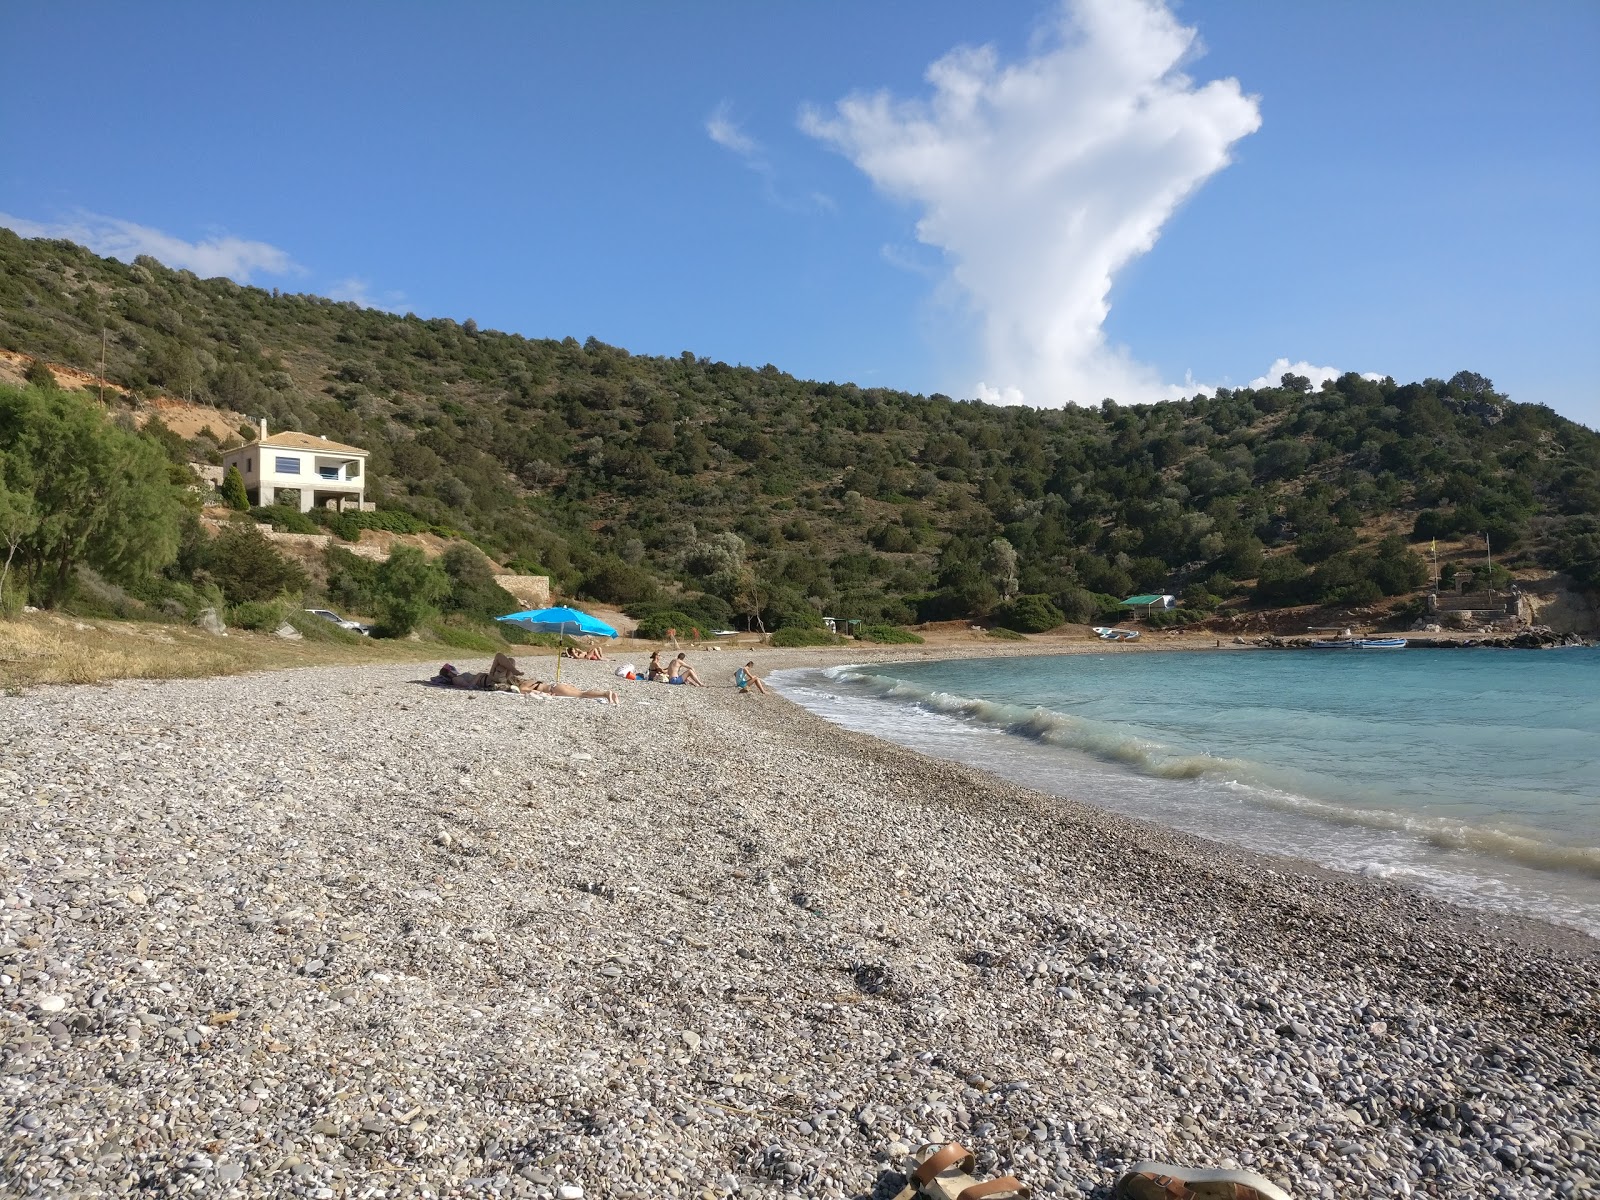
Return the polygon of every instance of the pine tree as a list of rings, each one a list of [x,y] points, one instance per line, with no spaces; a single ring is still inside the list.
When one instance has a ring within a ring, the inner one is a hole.
[[[224,502],[229,508],[239,511],[246,511],[250,506],[246,489],[237,466],[230,465],[225,472],[221,487],[221,495]]]

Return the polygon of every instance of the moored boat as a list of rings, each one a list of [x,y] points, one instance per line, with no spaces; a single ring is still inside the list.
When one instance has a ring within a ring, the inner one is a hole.
[[[1378,638],[1355,638],[1322,639],[1313,640],[1308,643],[1309,648],[1342,650],[1355,649],[1391,649],[1406,648],[1407,639],[1400,637]]]

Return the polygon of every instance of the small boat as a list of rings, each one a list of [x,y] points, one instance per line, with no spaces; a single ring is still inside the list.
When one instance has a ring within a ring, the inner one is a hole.
[[[1119,641],[1133,641],[1139,639],[1139,631],[1108,627],[1092,627],[1092,631],[1102,640]]]
[[[1389,638],[1345,638],[1312,640],[1309,644],[1309,648],[1318,649],[1346,650],[1351,649],[1389,649],[1406,648],[1407,639],[1398,637]]]

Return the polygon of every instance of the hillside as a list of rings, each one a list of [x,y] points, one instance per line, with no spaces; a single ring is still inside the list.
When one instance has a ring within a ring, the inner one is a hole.
[[[1503,566],[1566,568],[1583,588],[1600,582],[1600,436],[1542,407],[1515,403],[1474,372],[1405,384],[1347,375],[1319,390],[1286,375],[1282,386],[1164,404],[1039,411],[792,378],[771,365],[752,370],[694,356],[642,357],[597,341],[533,339],[481,329],[472,320],[418,319],[172,271],[147,258],[126,266],[65,242],[28,241],[0,229],[0,348],[98,376],[102,331],[113,407],[163,396],[367,447],[378,507],[462,532],[516,571],[551,574],[565,592],[636,606],[681,590],[711,593],[769,626],[801,610],[896,622],[992,614],[1017,594],[1042,596],[1072,620],[1091,619],[1110,597],[1146,589],[1178,593],[1191,611],[1312,602],[1352,606],[1414,591],[1428,574],[1416,550],[1437,540],[1441,562],[1482,559],[1485,533]],[[145,430],[211,462],[240,431],[193,423]]]

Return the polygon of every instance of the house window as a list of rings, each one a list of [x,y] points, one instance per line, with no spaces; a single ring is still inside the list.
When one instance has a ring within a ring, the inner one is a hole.
[[[252,469],[252,459],[247,457],[245,460],[245,464],[244,469],[246,473],[250,472]]]
[[[321,478],[328,480],[338,480],[342,477],[339,467],[318,467],[318,472]]]
[[[278,474],[291,474],[296,475],[300,474],[300,461],[298,457],[284,456],[277,456],[275,460],[275,469]]]

